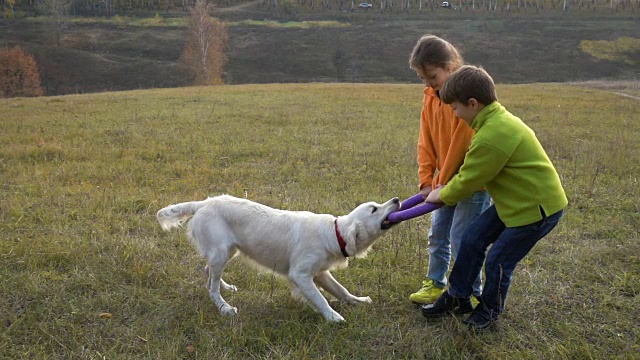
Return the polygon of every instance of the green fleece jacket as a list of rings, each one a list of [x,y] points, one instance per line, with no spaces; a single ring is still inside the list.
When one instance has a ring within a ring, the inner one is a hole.
[[[517,117],[511,114],[499,102],[494,102],[481,109],[470,126],[476,131],[460,170],[440,192],[440,198],[446,205],[453,205],[481,187],[485,187],[495,204],[498,215],[507,227],[517,227],[531,224],[542,219],[541,208],[547,216],[564,209],[568,202],[559,177],[549,158],[532,130]]]

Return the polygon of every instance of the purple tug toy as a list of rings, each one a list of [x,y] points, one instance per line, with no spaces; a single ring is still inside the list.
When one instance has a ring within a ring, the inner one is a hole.
[[[388,215],[387,220],[391,223],[397,223],[417,217],[423,215],[439,208],[443,205],[439,204],[424,202],[424,198],[419,193],[401,202],[400,209]]]

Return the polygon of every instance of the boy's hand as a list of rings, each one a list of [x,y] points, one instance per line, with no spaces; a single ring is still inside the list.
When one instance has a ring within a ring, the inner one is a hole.
[[[442,186],[438,186],[435,190],[431,191],[426,198],[426,202],[438,204],[443,203],[439,195],[443,187]]]

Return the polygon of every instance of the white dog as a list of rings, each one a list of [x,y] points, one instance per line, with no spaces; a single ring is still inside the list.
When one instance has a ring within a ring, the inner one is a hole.
[[[340,217],[303,211],[288,211],[275,209],[255,202],[226,195],[222,195],[204,200],[171,205],[158,211],[157,218],[164,231],[179,226],[193,214],[188,226],[188,236],[206,260],[208,276],[207,287],[210,296],[222,315],[237,315],[237,309],[228,304],[220,295],[220,287],[232,291],[237,291],[236,287],[228,284],[221,278],[224,267],[230,259],[239,253],[264,268],[285,276],[289,279],[295,295],[303,295],[314,308],[328,320],[336,322],[344,321],[343,317],[331,308],[316,286],[316,284],[341,301],[353,304],[371,302],[370,297],[358,297],[353,295],[332,277],[330,270],[348,265],[347,257],[353,256],[364,257],[376,239],[392,226],[385,220],[389,214],[399,209],[400,203],[396,197],[382,204],[371,202],[362,204],[348,214]]]

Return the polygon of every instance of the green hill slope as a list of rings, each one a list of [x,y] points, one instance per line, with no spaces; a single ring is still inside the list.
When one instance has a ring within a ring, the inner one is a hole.
[[[568,82],[601,79],[622,79],[637,78],[637,64],[609,58],[600,60],[581,50],[581,41],[614,41],[620,38],[638,38],[638,20],[633,17],[597,15],[538,16],[530,15],[512,16],[463,13],[453,15],[431,14],[380,14],[375,12],[344,14],[299,15],[286,20],[269,13],[262,12],[237,14],[230,12],[218,14],[229,26],[228,64],[225,75],[227,84],[333,82],[406,83],[416,82],[415,74],[407,65],[408,54],[416,40],[425,33],[433,33],[447,38],[459,47],[468,62],[484,66],[502,83]],[[46,22],[28,20],[0,21],[0,46],[20,44],[35,55],[41,65],[44,85],[48,95],[148,88],[185,86],[193,81],[177,63],[183,46],[184,18],[167,17],[158,24],[132,20],[94,19],[77,19],[64,31],[61,47],[51,46],[51,31]],[[331,20],[311,23],[305,20]],[[627,55],[637,60],[638,53]]]

